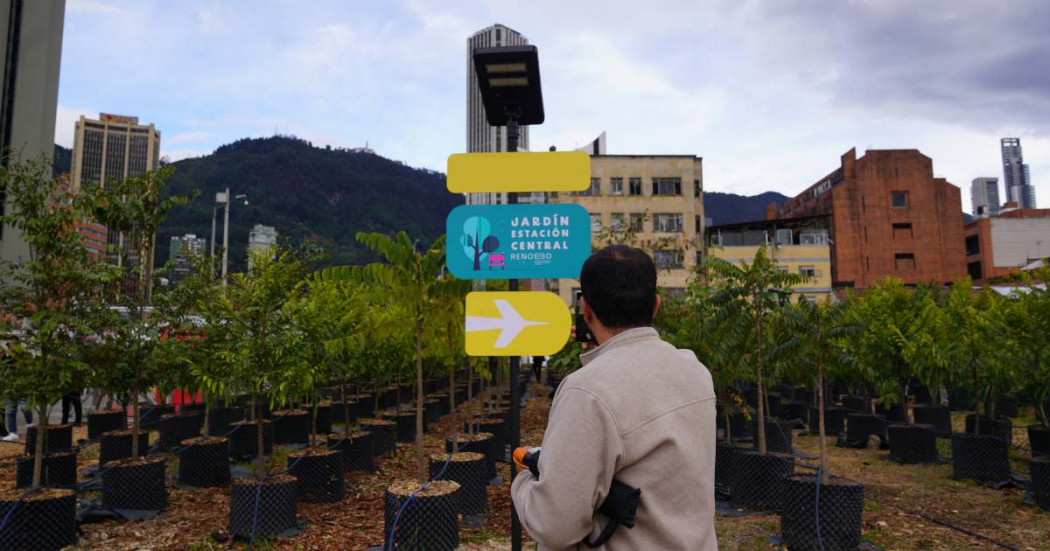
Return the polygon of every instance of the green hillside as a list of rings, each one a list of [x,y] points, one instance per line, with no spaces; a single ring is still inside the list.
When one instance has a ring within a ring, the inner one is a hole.
[[[231,210],[230,251],[231,272],[244,269],[249,228],[259,223],[276,227],[282,239],[294,246],[309,238],[318,240],[331,255],[330,264],[354,264],[373,259],[353,238],[358,231],[393,232],[403,230],[426,245],[443,234],[445,219],[449,211],[462,202],[462,197],[447,192],[443,173],[416,169],[374,154],[315,147],[303,140],[287,137],[244,139],[218,148],[212,155],[175,162],[176,171],[167,189],[172,193],[189,193],[198,188],[201,194],[188,205],[175,211],[158,234],[158,264],[166,263],[170,236],[191,233],[209,240],[215,194],[228,186],[233,194],[248,194],[249,206],[234,202]],[[216,239],[221,243],[222,210],[217,217],[218,230]]]

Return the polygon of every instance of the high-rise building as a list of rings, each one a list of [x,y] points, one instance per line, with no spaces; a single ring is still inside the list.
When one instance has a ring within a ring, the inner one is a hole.
[[[252,258],[253,254],[264,253],[276,249],[278,233],[274,227],[257,224],[249,231],[248,250],[248,269],[251,270],[252,266]]]
[[[966,274],[965,255],[960,243],[963,239],[963,222],[960,188],[934,175],[932,160],[917,150],[868,150],[860,159],[853,148],[841,157],[839,167],[797,196],[783,203],[773,214],[780,220],[813,216],[830,216],[832,268],[832,286],[866,288],[889,276],[911,284],[930,282],[946,284]]]
[[[202,238],[198,238],[195,234],[186,234],[183,236],[172,236],[170,240],[169,257],[169,262],[172,266],[172,283],[180,281],[188,275],[192,273],[193,267],[192,257],[198,257],[203,256],[206,252],[206,240]]]
[[[506,127],[494,127],[488,124],[474,68],[472,55],[474,48],[504,46],[516,46],[529,44],[527,38],[516,31],[500,24],[495,24],[477,32],[467,39],[467,100],[466,149],[467,153],[482,152],[507,152],[507,134]],[[506,193],[469,193],[466,199],[467,204],[504,204],[508,201]],[[528,126],[520,126],[519,149],[528,150]]]
[[[1002,138],[1001,143],[1001,148],[1004,176],[1004,185],[1006,192],[1007,202],[1016,202],[1019,208],[1026,209],[1036,209],[1035,190],[1031,184],[1029,167],[1023,160],[1022,147],[1019,138]]]
[[[626,244],[644,249],[653,257],[658,269],[658,285],[664,294],[677,294],[683,292],[703,249],[704,224],[702,158],[690,155],[591,155],[591,186],[585,191],[549,194],[548,203],[578,203],[588,210],[591,218],[592,245],[596,247],[612,244]],[[576,279],[558,279],[556,292],[569,303],[580,285]]]
[[[141,175],[159,167],[160,133],[153,124],[140,125],[137,117],[100,113],[99,119],[88,119],[83,116],[75,123],[74,146],[72,160],[71,185],[76,191],[88,183],[108,188],[110,184]],[[110,253],[115,264],[120,265],[126,256],[133,265],[138,263],[137,251],[128,251],[124,255],[124,236],[119,232],[108,232],[108,241]]]
[[[50,162],[53,152],[65,6],[65,0],[24,1],[20,0],[0,0],[0,28],[4,29],[6,40],[0,43],[0,63],[3,69],[0,73],[0,162],[5,166],[17,161],[44,158]],[[15,262],[28,258],[29,249],[18,228],[5,224],[0,229],[0,260]],[[0,209],[8,211],[8,205],[0,196]]]
[[[999,195],[998,178],[992,177],[980,177],[974,179],[971,186],[972,214],[975,216],[988,216],[998,214],[1000,210],[1001,206]]]

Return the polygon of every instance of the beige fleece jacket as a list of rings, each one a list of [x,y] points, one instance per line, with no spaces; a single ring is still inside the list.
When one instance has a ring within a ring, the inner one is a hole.
[[[613,478],[642,490],[634,529],[619,528],[602,550],[716,551],[717,545],[714,524],[714,472],[716,429],[715,395],[710,373],[689,350],[679,350],[661,340],[653,328],[637,328],[620,333],[596,349],[581,356],[583,367],[563,380],[555,396],[542,445],[538,480],[528,470],[519,473],[512,483],[512,497],[523,525],[542,551],[586,549],[581,540],[596,537],[609,520],[595,511],[605,499]]]

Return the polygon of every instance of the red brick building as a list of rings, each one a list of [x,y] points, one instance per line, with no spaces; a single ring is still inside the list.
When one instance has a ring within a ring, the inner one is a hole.
[[[1003,206],[1002,212],[995,216],[977,218],[966,224],[964,229],[967,270],[972,279],[979,282],[1004,276],[1018,270],[1034,261],[1050,257],[1050,209],[1018,209],[1016,203],[1011,202]]]
[[[770,214],[783,218],[830,215],[833,286],[866,288],[890,275],[910,284],[929,281],[944,284],[967,274],[964,244],[960,189],[942,178],[934,178],[932,160],[916,150],[868,150],[862,158],[857,158],[855,148],[841,156],[841,166]]]

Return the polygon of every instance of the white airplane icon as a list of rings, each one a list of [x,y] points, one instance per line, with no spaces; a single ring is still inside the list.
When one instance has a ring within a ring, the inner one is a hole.
[[[494,303],[502,316],[497,318],[474,316],[466,316],[466,333],[495,330],[499,329],[501,332],[493,348],[506,348],[525,327],[547,325],[549,322],[538,322],[525,320],[511,305],[508,301],[501,299],[495,299]]]

